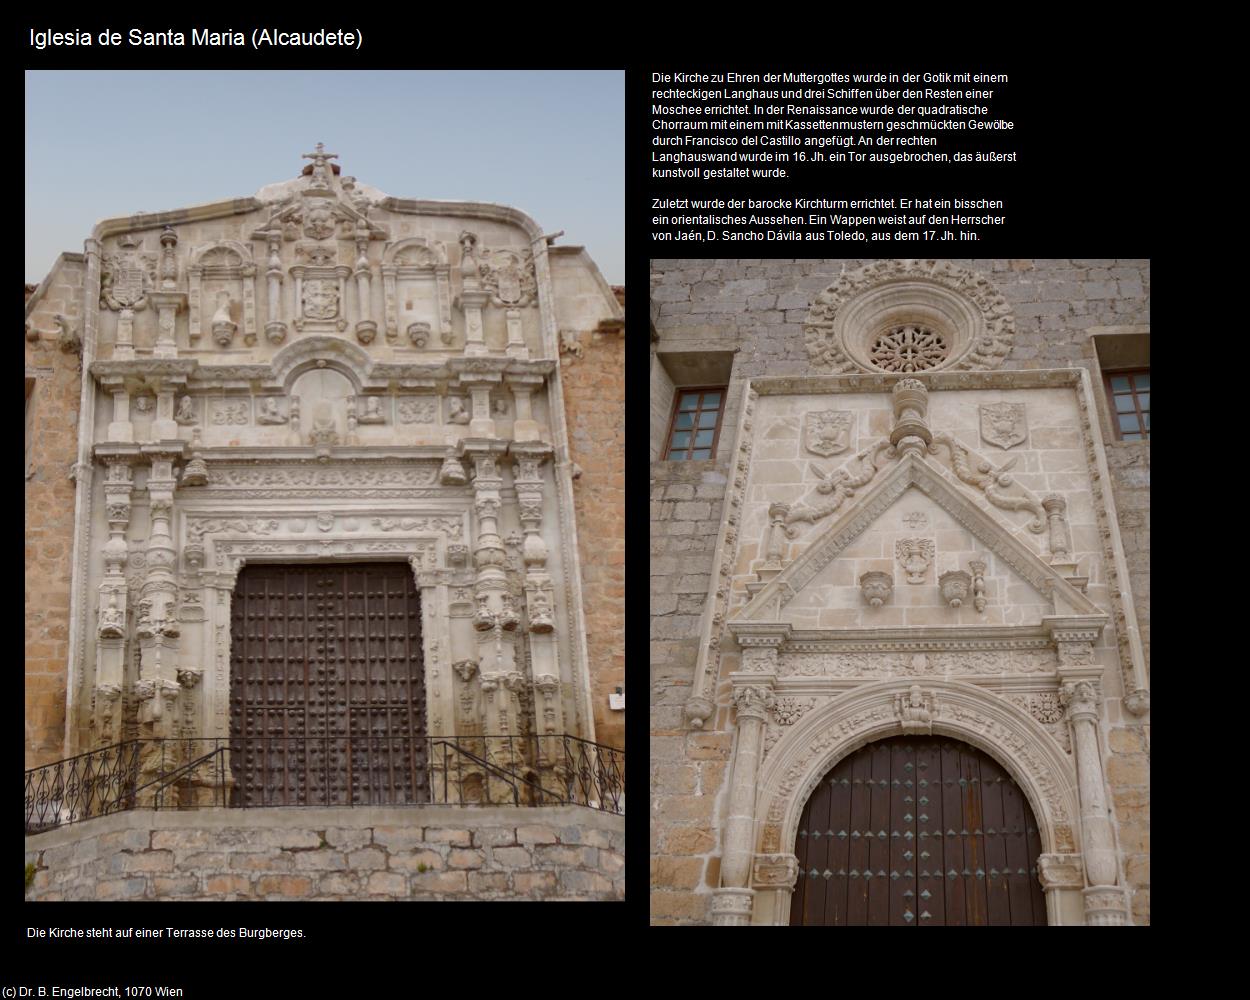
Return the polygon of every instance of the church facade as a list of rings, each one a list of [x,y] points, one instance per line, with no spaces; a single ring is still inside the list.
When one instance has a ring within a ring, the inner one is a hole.
[[[652,261],[651,457],[652,921],[657,924],[980,925],[1148,924],[1149,591],[1146,559],[1149,437],[1148,262],[1137,260]]]
[[[622,764],[623,700],[608,701],[623,686],[623,457],[575,444],[569,429],[607,420],[607,440],[623,443],[622,303],[581,247],[559,247],[525,213],[499,205],[392,198],[345,174],[320,144],[297,177],[242,199],[98,223],[82,255],[67,254],[27,301],[27,768],[122,745],[138,786],[188,805],[315,806],[501,803],[573,788],[578,767]],[[94,815],[63,790],[45,797],[45,827]],[[580,546],[578,520],[590,516],[619,534]],[[595,393],[594,416],[566,403]],[[599,790],[566,798],[604,806]],[[600,896],[620,891],[610,877],[594,886]],[[601,627],[591,650],[587,617]]]

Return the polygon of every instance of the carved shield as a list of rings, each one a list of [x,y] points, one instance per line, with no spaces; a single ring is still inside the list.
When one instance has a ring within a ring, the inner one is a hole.
[[[305,234],[314,239],[326,239],[334,233],[334,214],[329,202],[315,202],[308,210],[305,221]]]
[[[312,319],[334,319],[338,312],[338,287],[335,281],[320,279],[305,281],[303,298],[304,315]]]
[[[849,449],[853,415],[850,411],[820,411],[804,414],[804,440],[807,450],[824,457],[829,457]]]
[[[1027,437],[1027,429],[1025,417],[1025,405],[1014,403],[994,403],[979,406],[981,436],[984,441],[1004,449],[1008,449],[1025,441]]]
[[[521,284],[519,270],[514,266],[510,266],[497,272],[498,284],[498,297],[505,303],[514,304],[519,302],[521,298]]]

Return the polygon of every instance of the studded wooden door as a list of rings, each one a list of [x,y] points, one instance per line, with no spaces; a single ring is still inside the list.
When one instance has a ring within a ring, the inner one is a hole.
[[[419,595],[407,564],[247,566],[239,574],[232,606],[230,764],[236,805],[290,805],[401,804],[428,801],[424,684]]]
[[[1032,811],[1018,786],[992,758],[970,746],[950,739],[901,737],[874,742],[841,761],[820,783],[804,808],[795,848],[800,870],[792,900],[791,924],[935,926],[940,925],[1045,925],[1045,904],[1036,869],[1041,844]]]

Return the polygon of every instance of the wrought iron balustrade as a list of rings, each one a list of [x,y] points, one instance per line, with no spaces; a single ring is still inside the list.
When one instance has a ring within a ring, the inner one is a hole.
[[[131,740],[25,771],[25,833],[30,834],[127,809],[175,809],[339,806],[506,805],[521,807],[575,805],[624,814],[624,751],[570,736],[480,736],[430,737],[333,734],[304,736],[157,738]]]

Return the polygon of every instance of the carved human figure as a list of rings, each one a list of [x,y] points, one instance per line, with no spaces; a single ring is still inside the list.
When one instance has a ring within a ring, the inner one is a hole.
[[[287,417],[283,416],[279,410],[276,397],[266,396],[260,400],[257,422],[263,424],[279,424],[286,423]]]
[[[332,407],[329,402],[324,400],[317,403],[313,410],[310,437],[313,443],[337,443],[338,436]]]
[[[117,606],[116,593],[110,592],[108,607],[101,609],[99,625],[99,637],[119,637],[124,635],[124,615]]]
[[[381,402],[379,398],[375,396],[370,396],[364,398],[364,412],[357,418],[359,423],[372,423],[379,424],[384,422],[384,417],[381,411]]]
[[[188,395],[184,395],[179,401],[175,416],[175,421],[180,424],[190,424],[197,422],[197,416],[192,398]]]
[[[449,406],[449,411],[448,422],[456,424],[467,424],[470,420],[470,415],[466,409],[462,398],[457,396],[448,396]]]

